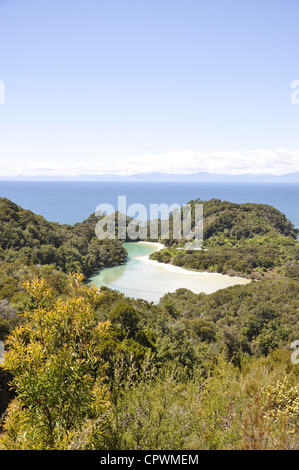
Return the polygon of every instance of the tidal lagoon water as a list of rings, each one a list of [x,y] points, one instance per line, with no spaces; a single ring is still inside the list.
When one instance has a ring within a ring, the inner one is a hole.
[[[174,292],[179,288],[187,288],[196,293],[212,293],[220,289],[239,284],[248,284],[250,281],[246,279],[211,273],[204,273],[186,270],[182,268],[156,262],[148,259],[150,254],[159,249],[159,245],[143,242],[135,243],[123,243],[128,253],[128,262],[124,265],[105,269],[94,275],[88,280],[98,288],[105,286],[119,291],[132,298],[158,302],[163,295],[169,292]]]

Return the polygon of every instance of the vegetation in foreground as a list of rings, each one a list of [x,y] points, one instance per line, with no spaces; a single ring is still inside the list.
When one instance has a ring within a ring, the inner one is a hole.
[[[154,307],[142,301],[132,301],[113,291],[105,290],[101,293],[85,285],[82,275],[70,275],[66,289],[68,295],[64,298],[55,295],[44,280],[35,279],[26,283],[26,289],[32,301],[32,308],[24,314],[23,322],[12,331],[6,341],[7,350],[1,374],[9,374],[13,392],[6,404],[7,408],[3,417],[0,449],[153,449],[181,449],[297,449],[299,436],[299,367],[291,362],[289,347],[270,348],[266,355],[258,351],[234,355],[228,344],[217,340],[211,328],[211,320],[203,321],[197,330],[184,326],[189,302],[184,304],[184,316],[181,309],[174,311],[168,295],[162,304]],[[255,325],[255,335],[263,334],[263,325]],[[154,309],[150,318],[146,321],[147,314]]]
[[[0,367],[0,449],[94,449],[121,450],[286,449],[299,449],[299,365],[291,361],[291,342],[299,339],[299,283],[296,233],[284,218],[270,211],[263,214],[268,229],[260,222],[263,233],[236,240],[232,230],[228,238],[235,239],[221,245],[224,228],[211,235],[209,252],[213,246],[229,248],[255,246],[260,256],[269,238],[278,237],[279,265],[259,272],[258,280],[244,286],[235,286],[209,294],[195,294],[185,288],[164,296],[159,304],[128,298],[122,294],[105,288],[100,291],[85,284],[83,274],[70,274],[64,265],[54,262],[50,264],[30,262],[32,247],[26,238],[21,244],[22,231],[26,230],[29,214],[21,231],[17,230],[11,246],[3,247],[0,277],[0,340],[5,341],[5,364]],[[6,231],[14,231],[20,222],[18,217]],[[86,222],[88,232],[94,222],[90,217]],[[174,243],[170,243],[167,251],[175,253]],[[235,225],[242,225],[237,210]],[[195,254],[180,252],[190,260]],[[28,259],[23,258],[25,251],[28,243]]]

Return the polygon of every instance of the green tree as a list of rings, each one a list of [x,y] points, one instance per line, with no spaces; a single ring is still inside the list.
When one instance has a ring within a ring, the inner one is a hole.
[[[112,440],[110,448],[132,450],[178,450],[188,448],[189,439],[197,423],[197,413],[199,401],[198,385],[193,382],[184,383],[185,374],[182,368],[170,363],[157,373],[156,369],[149,355],[143,363],[141,371],[133,381],[127,378],[122,389],[118,390],[117,402],[113,408],[113,414],[111,432]]]
[[[52,290],[48,288],[44,280],[35,279],[25,284],[35,306],[32,312],[25,312],[26,323],[18,327],[6,340],[6,351],[4,368],[13,375],[12,384],[17,395],[9,405],[0,442],[0,447],[7,449],[46,449],[101,448],[103,445],[110,404],[109,393],[103,382],[105,374],[105,365],[101,357],[101,344],[109,335],[110,321],[96,324],[93,306],[99,296],[98,291],[83,284],[83,275],[75,274],[69,276],[69,295],[67,299],[55,298]]]
[[[134,337],[138,328],[138,324],[139,320],[138,315],[135,309],[131,306],[123,302],[119,304],[110,312],[108,317],[112,324],[119,329],[122,337]]]

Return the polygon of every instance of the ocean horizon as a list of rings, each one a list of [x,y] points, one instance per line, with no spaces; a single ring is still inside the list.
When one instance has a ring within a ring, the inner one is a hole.
[[[177,204],[181,206],[192,200],[199,198],[203,201],[215,198],[235,203],[258,203],[271,205],[285,214],[295,227],[299,228],[299,212],[298,208],[299,194],[299,183],[247,183],[199,182],[193,183],[165,182],[127,182],[69,181],[0,181],[0,197],[4,197],[9,199],[22,207],[42,216],[52,222],[71,225],[84,220],[94,213],[99,204],[110,204],[117,210],[119,196],[126,196],[127,209],[133,203],[143,204],[149,212],[150,204]]]

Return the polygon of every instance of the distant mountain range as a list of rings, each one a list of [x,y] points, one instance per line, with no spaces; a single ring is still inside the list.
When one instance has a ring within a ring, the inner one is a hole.
[[[218,174],[214,174],[203,172],[192,174],[171,174],[155,172],[156,173],[143,173],[132,175],[115,175],[111,174],[101,175],[84,174],[80,175],[58,175],[54,176],[44,175],[38,175],[26,176],[20,175],[12,177],[13,176],[0,176],[0,181],[90,181],[123,182],[291,182],[299,182],[299,172],[280,175],[264,174],[259,175],[247,174],[240,175]]]

